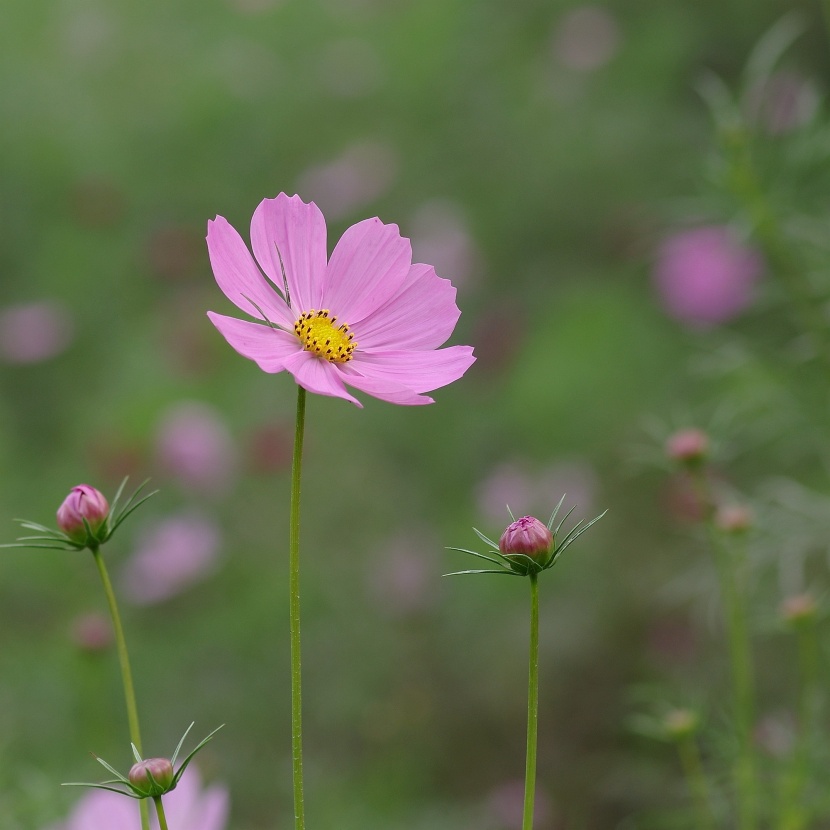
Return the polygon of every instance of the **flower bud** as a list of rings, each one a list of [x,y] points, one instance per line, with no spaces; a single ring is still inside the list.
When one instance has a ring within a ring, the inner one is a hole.
[[[791,596],[783,601],[780,607],[780,612],[783,619],[788,623],[796,627],[806,622],[815,620],[818,610],[817,604],[814,598],[808,593]]]
[[[530,516],[525,516],[509,525],[502,535],[499,542],[499,549],[504,556],[524,555],[545,564],[553,547],[553,535],[549,528],[539,520]]]
[[[105,526],[109,512],[109,505],[102,493],[93,487],[85,484],[81,484],[73,488],[61,505],[57,512],[57,526],[74,541],[82,543],[87,541],[87,530],[84,523],[86,520],[93,537],[97,537],[101,529]]]
[[[673,740],[682,740],[692,735],[697,729],[699,725],[698,716],[693,711],[686,709],[675,709],[670,711],[665,715],[663,723],[667,737]]]
[[[679,431],[670,436],[666,443],[665,449],[668,458],[686,465],[693,465],[702,461],[709,452],[709,438],[707,434],[697,428],[688,428]]]
[[[753,519],[752,511],[748,507],[741,505],[725,505],[718,508],[715,515],[715,523],[719,529],[726,533],[735,534],[739,534],[746,531],[751,527]]]
[[[172,789],[174,778],[174,772],[172,762],[165,758],[150,758],[139,762],[133,765],[128,774],[129,782],[136,793],[146,797],[155,797],[160,796]]]

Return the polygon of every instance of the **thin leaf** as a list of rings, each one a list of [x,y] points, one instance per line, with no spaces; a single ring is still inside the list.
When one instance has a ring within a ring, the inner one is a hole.
[[[94,756],[96,760],[110,772],[115,775],[118,780],[124,783],[128,783],[128,779],[126,778],[114,768],[110,765],[103,759],[97,756]]]
[[[565,521],[569,518],[571,514],[575,509],[576,504],[570,508],[557,525],[553,533],[555,537],[558,534],[562,527]]]
[[[565,499],[567,494],[563,494],[560,500],[554,509],[547,524],[548,529],[551,530],[554,521]]]
[[[465,553],[471,555],[481,558],[485,559],[495,564],[501,564],[499,561],[489,556],[470,550],[452,547],[448,547],[447,549]]]
[[[76,547],[67,545],[60,546],[56,545],[47,545],[31,544],[27,543],[23,544],[17,543],[7,543],[0,545],[0,548],[18,548],[35,549],[58,550],[66,551],[73,550],[80,550]]]
[[[513,576],[522,576],[518,573],[508,569],[501,569],[497,570],[493,569],[483,569],[479,570],[469,570],[447,573],[442,576],[447,576],[471,574],[501,574]]]
[[[73,786],[95,788],[109,791],[128,797],[138,800],[142,798],[132,792],[119,789],[102,784],[77,782],[66,782],[61,784],[61,786]]]
[[[480,539],[484,542],[489,545],[496,550],[498,550],[498,544],[490,539],[477,529],[473,526],[473,530]]]
[[[173,787],[177,784],[183,773],[190,762],[199,750],[203,748],[224,725],[223,723],[208,735],[187,755],[174,777]]]
[[[122,480],[122,481],[118,488],[114,497],[110,503],[110,515],[114,515],[117,514],[117,506],[129,478],[127,475]]]
[[[50,528],[29,520],[19,519],[13,520],[22,527],[48,534],[56,534],[59,533],[53,529],[55,528]]]
[[[141,763],[143,760],[140,755],[135,744],[131,742],[131,746],[133,753],[135,759],[137,763]]]
[[[171,763],[175,764],[177,758],[182,746],[185,739],[192,728],[196,722],[191,722],[185,732],[182,736],[175,750],[171,759]]]
[[[507,511],[510,517],[512,522],[515,522],[516,520],[509,505],[506,505]]]
[[[564,541],[559,551],[560,553],[588,529],[603,517],[609,510],[605,511],[583,526],[572,536],[569,533],[569,537]]]
[[[281,254],[279,247],[275,241],[275,247],[279,258],[283,283],[286,304],[291,308],[291,303],[288,282],[283,260]]]

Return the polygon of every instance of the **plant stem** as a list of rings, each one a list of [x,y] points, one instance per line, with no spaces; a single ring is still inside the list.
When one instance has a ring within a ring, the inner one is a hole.
[[[716,823],[711,804],[708,784],[696,740],[691,734],[679,740],[677,747],[681,763],[688,786],[696,802],[700,827],[704,830],[714,830]]]
[[[95,547],[91,549],[101,580],[106,597],[112,621],[116,642],[125,700],[130,737],[138,752],[142,753],[142,746],[137,706],[130,664],[126,642],[115,596],[102,555],[99,548]],[[139,803],[142,830],[149,830],[149,816],[146,801],[142,799]]]
[[[290,624],[292,747],[293,777],[295,820],[295,830],[305,830],[302,746],[302,714],[300,624],[299,540],[300,516],[300,491],[305,412],[306,389],[298,385],[298,390],[295,437],[293,455],[290,514],[289,553],[290,575]]]
[[[538,722],[538,662],[539,626],[538,575],[534,573],[529,575],[531,594],[530,639],[529,654],[527,739],[524,810],[522,830],[532,830],[534,813]]]
[[[159,822],[160,830],[169,830],[162,802],[161,796],[157,796],[153,798],[157,811]]]
[[[808,812],[805,806],[804,791],[810,768],[810,742],[817,729],[819,689],[818,676],[819,654],[814,620],[810,619],[797,622],[798,659],[800,678],[799,707],[799,730],[790,768],[784,782],[783,809],[780,830],[801,830],[808,825]]]

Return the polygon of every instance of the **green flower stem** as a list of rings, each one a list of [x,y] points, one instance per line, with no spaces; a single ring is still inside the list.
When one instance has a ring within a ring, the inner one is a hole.
[[[306,390],[298,385],[296,424],[292,469],[289,546],[290,584],[291,709],[292,713],[292,753],[295,820],[295,830],[305,830],[302,746],[302,717],[300,611],[299,554],[300,506],[300,492],[305,413]]]
[[[160,830],[169,830],[163,805],[161,796],[153,797],[158,816]],[[141,803],[144,803],[143,799]]]
[[[136,700],[129,658],[124,634],[115,596],[102,555],[99,548],[90,548],[99,573],[106,597],[113,625],[123,686],[129,729],[130,737],[138,752],[142,753],[142,746]],[[142,830],[149,830],[149,815],[146,803],[143,799],[139,804]]]
[[[738,807],[738,830],[757,830],[758,801],[755,754],[752,739],[752,726],[754,719],[753,677],[750,642],[747,625],[743,586],[744,556],[736,557],[721,530],[714,523],[715,503],[709,488],[705,468],[694,471],[693,480],[706,513],[706,526],[710,537],[719,576],[721,595],[726,617],[733,684],[733,700],[735,723],[738,742],[738,756],[734,765]]]
[[[697,742],[693,735],[686,735],[678,741],[677,748],[687,785],[694,798],[698,815],[699,827],[703,830],[714,830],[717,826],[711,803],[709,786],[703,766]]]
[[[818,705],[820,693],[819,678],[819,652],[814,619],[797,622],[798,665],[800,677],[799,712],[799,731],[790,769],[785,779],[782,794],[783,808],[780,826],[782,830],[803,830],[808,824],[808,814],[805,808],[804,791],[810,770],[810,742],[818,727]]]
[[[534,813],[538,722],[538,668],[539,622],[538,576],[535,572],[529,575],[531,594],[530,640],[529,654],[527,740],[524,807],[522,830],[532,830]]]

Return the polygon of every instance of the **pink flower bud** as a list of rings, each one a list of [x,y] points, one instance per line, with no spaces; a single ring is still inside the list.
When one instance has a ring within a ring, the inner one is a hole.
[[[781,615],[785,621],[793,625],[798,626],[805,622],[815,620],[818,609],[815,599],[808,592],[803,594],[795,595],[785,599],[781,605],[780,610]]]
[[[746,531],[752,526],[753,516],[751,511],[748,507],[741,505],[725,505],[718,508],[715,515],[715,522],[718,528],[727,533],[739,534]]]
[[[499,542],[499,549],[504,556],[517,555],[525,555],[545,562],[553,547],[553,535],[546,525],[534,517],[525,516],[509,525],[502,535]]]
[[[130,783],[135,790],[146,797],[154,797],[162,795],[170,790],[174,779],[174,772],[172,762],[165,758],[150,758],[134,764],[130,770],[128,776]]]
[[[73,488],[60,507],[57,512],[57,524],[60,529],[76,542],[84,542],[87,538],[87,531],[84,523],[85,519],[93,535],[97,535],[98,531],[105,525],[109,512],[109,504],[101,492],[88,485],[82,484]]]
[[[709,448],[709,437],[702,431],[695,428],[688,428],[679,431],[670,436],[666,444],[666,453],[670,459],[686,464],[695,464],[701,461],[707,455]]]

